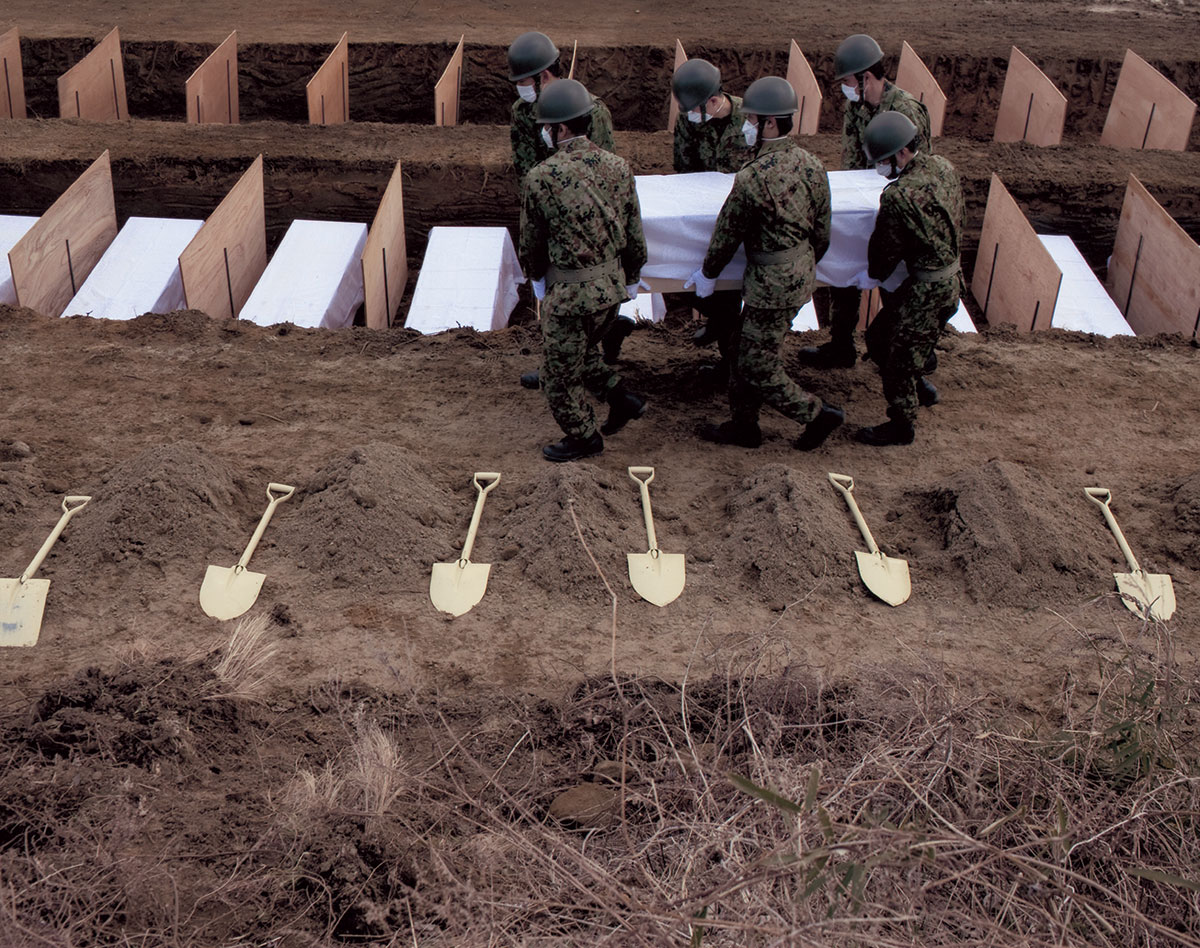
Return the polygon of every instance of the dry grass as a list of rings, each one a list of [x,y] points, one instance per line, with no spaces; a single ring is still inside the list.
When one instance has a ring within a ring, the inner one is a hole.
[[[239,620],[221,652],[221,656],[213,668],[214,677],[213,690],[209,697],[248,701],[261,701],[267,688],[272,685],[273,663],[279,649],[279,642],[271,635],[272,621],[267,613],[259,612]]]

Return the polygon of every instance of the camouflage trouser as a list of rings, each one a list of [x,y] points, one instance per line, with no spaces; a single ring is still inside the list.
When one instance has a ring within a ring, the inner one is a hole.
[[[733,421],[739,424],[756,424],[764,402],[798,423],[806,424],[821,410],[821,400],[800,388],[785,372],[781,356],[782,343],[796,312],[795,308],[767,309],[744,306],[740,326],[734,337],[734,353],[729,392]]]
[[[915,422],[918,409],[916,383],[923,374],[926,364],[945,325],[957,309],[961,290],[960,277],[956,276],[932,283],[905,282],[895,294],[891,295],[866,331],[867,354],[878,364],[882,378],[884,395],[889,405],[889,417]]]
[[[620,377],[613,368],[603,362],[599,347],[600,341],[616,319],[620,304],[595,313],[580,315],[558,315],[549,307],[544,307],[541,316],[544,350],[543,384],[547,402],[555,420],[567,435],[582,438],[591,437],[596,431],[595,418],[585,390],[604,395],[619,383]]]
[[[703,299],[693,296],[692,305],[705,319],[716,338],[718,349],[723,359],[731,360],[733,337],[742,306],[741,291],[736,289],[717,291]]]
[[[815,303],[821,327],[828,326],[830,330],[830,342],[837,346],[853,347],[856,328],[859,322],[862,291],[853,286],[847,287],[830,286],[825,288],[819,288],[814,295],[815,299],[824,292],[827,303],[827,312],[822,312],[826,307],[825,303]],[[878,292],[885,307],[892,294],[881,289]]]

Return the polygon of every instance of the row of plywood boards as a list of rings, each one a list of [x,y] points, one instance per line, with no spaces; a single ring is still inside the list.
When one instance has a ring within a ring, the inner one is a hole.
[[[288,320],[303,325],[345,326],[362,303],[367,324],[378,329],[390,325],[404,292],[408,274],[400,164],[396,164],[370,229],[358,223],[294,221],[268,266],[266,244],[263,158],[259,155],[205,222],[131,218],[118,235],[110,158],[106,150],[37,221],[19,218],[21,235],[7,251],[12,299],[4,293],[6,281],[0,281],[0,302],[11,302],[54,316],[89,312],[87,300],[123,305],[115,296],[136,286],[132,311],[95,314],[131,317],[154,309],[155,302],[171,310],[183,304],[219,318],[242,317],[269,324]]]

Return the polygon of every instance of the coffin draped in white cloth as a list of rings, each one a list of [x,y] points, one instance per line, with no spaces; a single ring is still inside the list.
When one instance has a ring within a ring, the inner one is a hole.
[[[444,227],[432,227],[405,326],[427,334],[459,327],[472,327],[481,332],[505,327],[518,299],[518,286],[524,279],[509,232],[505,227]]]
[[[364,300],[361,259],[369,231],[365,223],[294,220],[238,316],[263,326],[289,322],[301,327],[338,329],[352,325],[356,312]]]
[[[17,298],[11,274],[8,253],[38,220],[38,217],[10,215],[0,215],[0,304],[17,305]]]

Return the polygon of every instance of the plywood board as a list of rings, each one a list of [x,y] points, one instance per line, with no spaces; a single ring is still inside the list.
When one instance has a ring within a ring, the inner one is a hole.
[[[930,71],[906,40],[903,44],[895,81],[897,86],[915,97],[927,107],[929,113],[932,138],[942,135],[946,106],[946,96]]]
[[[341,124],[349,121],[348,110],[348,33],[343,33],[338,43],[306,87],[309,122],[315,125],[328,125]]]
[[[0,119],[23,119],[27,117],[23,81],[23,72],[18,29],[14,28],[0,36],[0,112]]]
[[[178,258],[188,307],[198,309],[215,318],[234,318],[241,310],[266,266],[267,260],[266,247],[263,156],[259,155],[210,216],[201,229]]]
[[[673,133],[679,112],[679,107],[673,92],[669,91],[668,95],[669,99],[669,112],[667,130]],[[675,49],[673,73],[684,63],[687,61],[688,57],[679,39],[677,39]]]
[[[796,92],[798,103],[798,110],[795,118],[793,134],[811,135],[817,132],[822,95],[814,73],[794,38],[790,43],[786,78]]]
[[[117,222],[109,153],[107,149],[52,205],[8,253],[18,304],[52,317],[59,316],[117,235]]]
[[[239,124],[237,34],[235,29],[193,73],[185,82],[187,122],[193,124]]]
[[[1109,262],[1107,286],[1109,293],[1134,331],[1139,335],[1163,332],[1183,333],[1195,339],[1200,325],[1200,248],[1134,176],[1130,174],[1113,251]]]
[[[1039,146],[1057,145],[1061,142],[1065,120],[1067,99],[1051,80],[1014,45],[1011,50],[993,139],[998,142],[1024,141]]]
[[[445,70],[435,86],[434,94],[435,115],[434,122],[435,126],[454,126],[458,124],[462,68],[463,68],[463,48],[464,35],[460,39]]]
[[[1116,147],[1161,149],[1182,151],[1186,149],[1196,111],[1196,104],[1176,86],[1133,51],[1127,49],[1114,95],[1100,140],[1101,144]]]
[[[366,322],[368,327],[380,329],[390,327],[404,293],[408,277],[401,167],[398,160],[392,174],[370,229],[362,259]]]
[[[119,31],[115,27],[85,58],[59,77],[57,84],[60,114],[64,118],[81,118],[94,121],[116,121],[129,119]]]
[[[971,288],[986,320],[992,325],[1009,323],[1024,331],[1050,328],[1063,274],[997,175],[992,174],[991,182]]]

